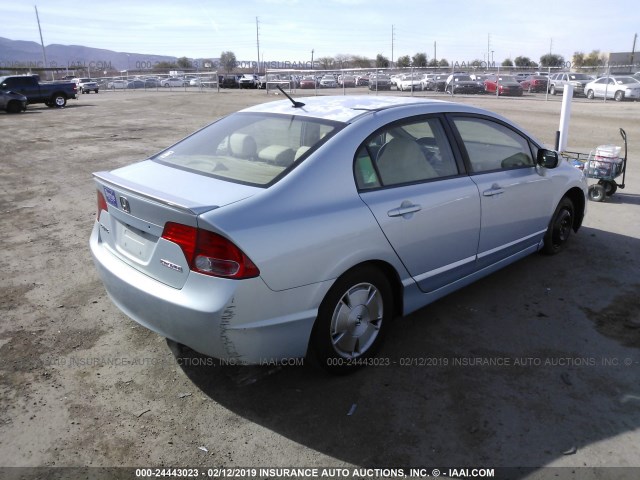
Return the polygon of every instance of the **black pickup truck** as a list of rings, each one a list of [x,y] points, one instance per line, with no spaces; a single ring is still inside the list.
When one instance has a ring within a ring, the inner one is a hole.
[[[56,107],[61,108],[65,106],[68,99],[77,99],[77,85],[73,82],[50,82],[40,83],[38,75],[24,75],[22,76],[4,76],[0,77],[0,90],[8,90],[22,94],[27,97],[29,104],[42,103],[50,107]]]

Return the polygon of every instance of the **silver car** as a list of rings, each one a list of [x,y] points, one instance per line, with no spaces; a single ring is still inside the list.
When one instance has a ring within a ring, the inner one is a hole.
[[[320,79],[319,86],[322,88],[333,88],[337,87],[337,82],[334,76],[332,75],[325,75]]]
[[[78,90],[80,92],[83,94],[87,94],[92,91],[97,94],[99,91],[99,87],[98,83],[94,80],[89,78],[76,78],[72,80],[77,84]]]
[[[573,96],[586,94],[585,87],[587,83],[593,80],[593,77],[583,73],[561,72],[550,76],[548,85],[549,91],[552,95],[556,95],[558,93],[563,93],[565,85],[570,84],[573,88]]]
[[[587,84],[585,88],[585,93],[588,99],[601,98],[612,98],[617,101],[622,101],[626,99],[633,100],[640,100],[640,80],[630,76],[610,76],[608,77],[602,77]]]
[[[160,82],[160,86],[165,87],[180,87],[184,86],[184,81],[182,78],[174,77],[169,77],[171,78],[166,78],[161,80]]]
[[[95,173],[98,214],[89,243],[96,268],[113,302],[132,319],[162,335],[202,353],[236,363],[257,364],[311,356],[329,370],[345,371],[371,361],[394,317],[406,315],[533,252],[558,253],[581,224],[586,208],[586,184],[581,172],[506,119],[484,110],[460,104],[423,99],[374,96],[317,97],[260,104],[225,117],[144,161],[109,172]]]

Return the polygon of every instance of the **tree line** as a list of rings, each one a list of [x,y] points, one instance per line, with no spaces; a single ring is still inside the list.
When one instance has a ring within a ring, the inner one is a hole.
[[[374,60],[364,56],[344,54],[338,54],[333,57],[327,56],[318,58],[316,62],[322,70],[351,68],[388,68],[392,66],[390,59],[379,53]],[[532,61],[529,57],[519,56],[514,59],[508,58],[502,61],[501,66],[506,67],[531,68],[564,67],[567,63],[562,55],[549,53],[541,56],[538,62]],[[399,56],[394,63],[397,68],[405,68],[414,67],[418,68],[431,67],[438,67],[445,68],[451,66],[446,58],[439,59],[433,58],[429,59],[426,53],[420,52],[412,56],[408,55]],[[575,52],[572,58],[572,66],[577,68],[606,66],[607,55],[597,49],[586,55],[582,52]],[[230,73],[238,67],[238,61],[235,54],[231,51],[225,51],[220,54],[219,67]],[[170,68],[189,69],[193,68],[193,62],[186,57],[182,57],[173,62],[158,62],[157,68]],[[468,64],[472,67],[481,67],[487,63],[479,59],[475,59]]]

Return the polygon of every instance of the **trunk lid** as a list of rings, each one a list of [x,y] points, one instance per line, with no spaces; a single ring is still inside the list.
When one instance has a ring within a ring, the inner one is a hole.
[[[110,172],[97,172],[94,176],[99,194],[103,195],[107,205],[107,211],[100,211],[99,220],[101,245],[125,263],[159,281],[178,289],[183,286],[190,271],[189,265],[181,248],[177,244],[161,238],[166,222],[173,222],[193,227],[198,227],[198,216],[203,213],[247,198],[262,190],[262,188],[238,184],[175,168],[148,160]]]

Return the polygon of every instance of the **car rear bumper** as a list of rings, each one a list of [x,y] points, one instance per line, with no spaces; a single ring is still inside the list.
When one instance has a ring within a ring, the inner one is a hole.
[[[207,355],[241,364],[254,364],[269,363],[305,356],[311,331],[317,314],[317,306],[308,308],[313,298],[320,298],[328,286],[316,284],[278,292],[269,289],[260,278],[233,280],[218,278],[191,272],[182,288],[178,289],[164,284],[127,265],[102,246],[100,241],[99,223],[95,224],[90,240],[90,248],[96,268],[110,298],[119,309],[138,323],[159,334]]]

